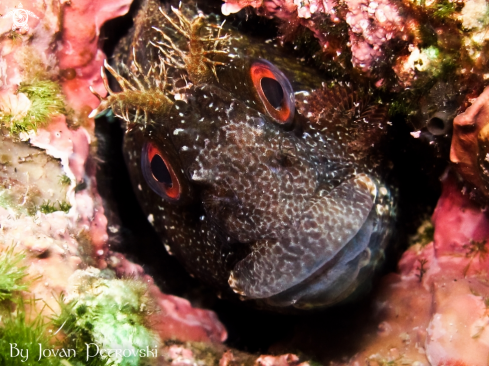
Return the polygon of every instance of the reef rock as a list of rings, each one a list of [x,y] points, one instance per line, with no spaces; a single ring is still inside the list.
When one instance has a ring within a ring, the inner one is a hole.
[[[455,165],[456,171],[474,188],[471,192],[473,196],[489,198],[489,162],[488,158],[489,148],[489,88],[486,88],[480,96],[474,99],[472,104],[466,109],[464,113],[459,114],[454,120],[454,131],[453,135],[450,155],[450,159]]]
[[[406,251],[399,263],[399,273],[390,274],[383,279],[380,290],[375,299],[377,331],[365,337],[363,350],[352,358],[348,364],[384,364],[389,361],[396,364],[437,365],[486,365],[489,354],[489,338],[487,302],[489,291],[486,284],[489,259],[486,255],[489,236],[489,216],[481,207],[462,194],[453,175],[444,178],[443,191],[432,219],[435,230],[433,242],[423,246],[418,243]]]

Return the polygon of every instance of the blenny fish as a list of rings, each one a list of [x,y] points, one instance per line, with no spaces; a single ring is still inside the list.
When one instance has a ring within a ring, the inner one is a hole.
[[[119,92],[111,89],[104,69],[102,74],[108,94],[105,98],[97,94],[101,102],[90,116],[94,116],[108,109],[121,118],[126,131],[123,149],[134,188],[142,208],[169,252],[181,261],[189,273],[215,289],[219,295],[255,301],[262,306],[305,309],[335,304],[347,298],[368,281],[381,259],[390,236],[395,215],[394,195],[390,186],[384,183],[382,160],[375,150],[388,129],[385,105],[370,102],[371,96],[348,85],[331,85],[322,81],[320,75],[303,65],[292,56],[283,55],[270,43],[261,44],[218,22],[217,16],[203,14],[188,4],[179,8],[163,8],[155,0],[147,0],[135,19],[135,27],[116,52],[115,69],[106,63],[104,68],[113,75],[120,87]]]

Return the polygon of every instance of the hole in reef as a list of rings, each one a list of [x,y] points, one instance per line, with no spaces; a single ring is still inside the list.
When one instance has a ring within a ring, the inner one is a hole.
[[[445,123],[444,122],[441,118],[434,117],[430,119],[428,128],[430,130],[438,132],[439,131],[443,131],[445,127]]]

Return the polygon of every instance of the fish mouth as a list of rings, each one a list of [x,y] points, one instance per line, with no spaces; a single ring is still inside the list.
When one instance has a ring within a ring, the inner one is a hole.
[[[358,229],[350,236],[344,236],[344,240],[338,243],[338,249],[333,255],[329,255],[327,250],[315,251],[314,241],[302,240],[294,242],[300,247],[296,257],[291,256],[290,245],[284,237],[279,241],[265,240],[243,243],[252,246],[249,257],[243,257],[234,264],[227,281],[230,288],[244,300],[254,300],[275,307],[294,307],[300,309],[328,306],[341,302],[355,293],[360,293],[369,286],[363,285],[371,280],[373,271],[384,256],[384,249],[392,233],[391,221],[393,213],[391,197],[384,187],[379,187],[365,176],[360,175],[354,180],[362,190],[364,197],[373,197],[365,216],[360,219]],[[320,225],[321,237],[321,246],[331,246],[328,230]],[[308,237],[307,224],[308,218],[304,217],[299,238]],[[287,261],[294,261],[292,268],[299,264],[302,269],[294,273],[287,270]],[[380,206],[390,208],[387,212],[383,209],[379,211]],[[285,252],[286,258],[283,254],[276,256],[277,252]],[[347,215],[347,221],[353,218]],[[311,249],[309,242],[314,245]]]
[[[362,250],[355,256],[349,256],[345,254],[348,250],[347,246],[334,258],[325,264],[303,281],[288,288],[279,293],[267,298],[255,299],[246,296],[246,292],[241,288],[233,272],[229,275],[228,283],[232,290],[241,297],[242,300],[256,300],[261,301],[268,305],[276,307],[287,307],[292,306],[299,309],[305,309],[329,305],[340,302],[351,295],[359,286],[367,276],[362,276],[367,274],[367,270],[372,258],[372,251],[368,247]],[[370,269],[373,270],[372,265]]]
[[[372,279],[372,274],[384,255],[383,249],[391,234],[390,230],[386,229],[383,222],[380,227],[375,219],[375,210],[373,210],[359,232],[330,260],[299,283],[293,284],[279,293],[265,298],[257,298],[249,297],[239,283],[232,270],[227,282],[234,292],[240,296],[242,300],[255,300],[268,306],[284,308],[291,307],[302,310],[333,305],[348,299],[354,298],[369,289],[368,283]]]
[[[377,249],[372,248],[372,230],[371,223],[366,223],[360,231],[351,241],[347,243],[337,255],[301,282],[292,286],[285,290],[264,300],[266,304],[277,307],[285,307],[292,306],[298,309],[307,309],[332,305],[340,302],[351,296],[354,292],[359,291],[362,284],[370,278],[378,259],[379,254]],[[370,236],[370,240],[364,245],[359,245],[366,236]]]

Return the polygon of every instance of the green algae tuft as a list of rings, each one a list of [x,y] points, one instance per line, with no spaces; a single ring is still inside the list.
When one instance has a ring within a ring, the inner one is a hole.
[[[90,271],[77,271],[75,295],[72,300],[60,303],[62,309],[60,315],[53,320],[55,325],[61,328],[68,341],[68,346],[77,350],[77,354],[82,355],[84,362],[87,352],[86,345],[91,343],[90,353],[96,353],[96,347],[101,349],[122,350],[123,354],[114,352],[107,357],[96,358],[90,359],[87,365],[114,365],[127,366],[148,365],[156,363],[156,352],[159,342],[158,337],[148,327],[148,316],[152,311],[153,306],[147,293],[147,287],[145,283],[134,279],[108,279],[100,277],[101,273],[94,269]],[[148,349],[153,351],[153,354],[146,354]]]
[[[27,290],[27,285],[21,282],[27,275],[26,268],[25,266],[19,267],[19,263],[23,261],[25,257],[25,254],[21,252],[14,252],[15,246],[11,245],[0,252],[0,303],[12,299],[14,292],[19,291]]]

